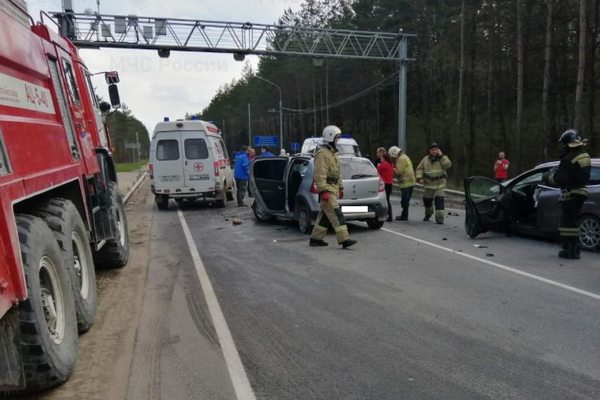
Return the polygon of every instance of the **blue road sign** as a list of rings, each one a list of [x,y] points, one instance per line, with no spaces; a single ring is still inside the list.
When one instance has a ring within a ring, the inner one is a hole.
[[[257,147],[263,147],[261,146],[270,147],[278,147],[278,143],[279,141],[277,136],[254,136],[254,146]]]
[[[296,151],[300,150],[300,144],[296,142],[292,142],[294,143],[291,143],[291,149],[296,152]]]

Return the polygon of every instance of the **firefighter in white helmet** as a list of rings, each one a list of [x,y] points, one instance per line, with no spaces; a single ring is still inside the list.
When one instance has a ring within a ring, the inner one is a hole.
[[[340,163],[337,153],[336,143],[341,134],[341,130],[337,126],[331,125],[324,128],[322,138],[322,146],[315,155],[315,171],[314,176],[315,184],[319,193],[320,210],[309,241],[310,246],[327,246],[328,244],[324,239],[330,226],[334,229],[338,243],[345,248],[355,245],[356,241],[349,238],[349,233],[344,218],[337,200],[343,198],[343,187]]]
[[[401,193],[401,202],[402,212],[400,216],[396,216],[396,221],[407,221],[408,219],[409,206],[415,184],[415,175],[411,159],[405,154],[402,149],[396,146],[391,146],[388,152],[394,164],[394,172],[396,176]]]

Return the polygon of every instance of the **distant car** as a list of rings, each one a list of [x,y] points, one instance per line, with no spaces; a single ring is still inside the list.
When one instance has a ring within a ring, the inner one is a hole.
[[[274,218],[297,221],[301,232],[310,234],[319,210],[318,194],[314,180],[314,157],[309,154],[301,154],[290,157],[255,158],[250,167],[250,190],[254,197],[252,209],[257,219],[261,221],[267,221]],[[371,229],[380,229],[387,218],[387,206],[384,184],[373,165],[368,159],[351,156],[340,156],[345,198],[338,201],[346,220],[365,221]]]
[[[338,155],[349,155],[359,157],[361,157],[361,153],[358,144],[355,139],[346,137],[339,137],[337,145]],[[317,150],[321,147],[322,143],[322,137],[311,137],[304,140],[301,150],[301,153],[308,154],[315,154]]]
[[[509,181],[502,183],[483,177],[468,177],[464,179],[466,203],[466,213],[465,226],[467,234],[472,238],[487,231],[507,231],[520,233],[532,236],[557,237],[561,211],[559,201],[560,189],[542,185],[542,175],[547,171],[558,166],[559,162],[549,162],[538,166]],[[600,159],[592,159],[591,179],[588,186],[589,195],[583,206],[579,222],[580,232],[580,242],[583,249],[590,250],[600,250]]]

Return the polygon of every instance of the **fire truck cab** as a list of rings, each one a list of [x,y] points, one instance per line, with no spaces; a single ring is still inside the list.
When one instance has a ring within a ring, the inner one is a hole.
[[[23,0],[0,0],[0,393],[47,388],[64,382],[74,369],[78,348],[78,333],[87,331],[93,325],[96,309],[95,266],[122,267],[127,263],[129,253],[126,218],[110,147],[110,139],[105,121],[112,105],[100,102],[94,91],[88,71],[73,44],[47,26],[32,20]],[[113,107],[119,107],[116,73],[107,73],[106,78]]]

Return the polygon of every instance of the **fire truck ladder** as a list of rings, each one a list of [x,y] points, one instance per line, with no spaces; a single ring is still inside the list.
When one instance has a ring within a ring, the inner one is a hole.
[[[408,58],[408,40],[417,35],[400,32],[396,33],[261,24],[202,20],[111,15],[75,13],[68,9],[62,12],[51,13],[58,23],[62,34],[70,39],[78,48],[114,48],[158,50],[160,57],[168,57],[170,51],[184,51],[226,53],[232,53],[237,61],[242,61],[246,55],[260,55],[273,56],[286,55],[319,58],[349,59],[398,62],[399,72],[399,94],[398,143],[406,149],[406,98],[407,64],[414,59]]]

